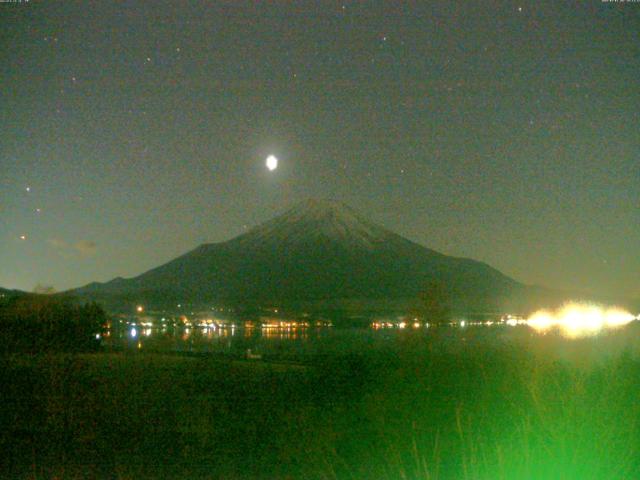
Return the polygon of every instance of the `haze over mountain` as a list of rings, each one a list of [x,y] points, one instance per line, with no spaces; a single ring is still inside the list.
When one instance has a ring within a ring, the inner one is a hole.
[[[205,244],[165,264],[130,279],[117,278],[105,283],[93,283],[71,292],[77,295],[110,302],[191,303],[201,304],[218,302],[245,305],[304,305],[355,300],[362,302],[410,302],[436,282],[445,288],[454,308],[461,311],[493,311],[519,304],[523,295],[529,288],[484,263],[470,259],[447,256],[413,242],[367,220],[351,208],[341,203],[327,200],[308,200],[277,217],[235,238],[221,243]]]

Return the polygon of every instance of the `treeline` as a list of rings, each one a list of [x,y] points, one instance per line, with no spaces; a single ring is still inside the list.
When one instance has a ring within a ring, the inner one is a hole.
[[[37,295],[4,298],[0,305],[0,352],[7,353],[14,352],[35,353],[51,351],[79,352],[96,350],[100,344],[96,335],[100,333],[107,321],[106,313],[98,304],[92,303],[81,305],[75,304],[67,299]]]

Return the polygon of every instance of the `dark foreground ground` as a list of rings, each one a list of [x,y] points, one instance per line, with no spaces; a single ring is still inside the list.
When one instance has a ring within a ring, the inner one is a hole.
[[[1,357],[0,478],[65,479],[86,478],[297,479],[640,479],[640,363],[633,354],[621,352],[591,360],[579,353],[571,359],[564,359],[530,343],[512,342],[469,346],[451,350],[439,349],[423,339],[407,337],[394,348],[364,350],[357,354],[308,357],[304,366],[147,353],[52,354],[37,356],[16,355]],[[593,351],[595,339],[583,343],[586,353]]]

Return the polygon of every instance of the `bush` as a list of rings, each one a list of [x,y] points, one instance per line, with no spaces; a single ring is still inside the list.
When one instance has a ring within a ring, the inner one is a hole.
[[[99,344],[95,334],[100,333],[107,319],[105,312],[100,306],[94,303],[79,305],[73,304],[69,300],[43,296],[14,297],[0,305],[0,351],[34,353],[49,351],[75,352],[96,350]]]

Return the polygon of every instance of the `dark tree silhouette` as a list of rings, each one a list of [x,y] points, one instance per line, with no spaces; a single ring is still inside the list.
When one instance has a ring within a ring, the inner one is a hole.
[[[0,351],[21,351],[33,353],[48,351],[88,351],[96,349],[98,345],[96,334],[100,333],[107,320],[106,314],[100,306],[94,303],[79,305],[74,304],[67,300],[49,296],[30,295],[8,299],[0,304]]]
[[[451,297],[446,285],[442,281],[432,280],[425,283],[418,296],[410,313],[413,316],[435,325],[442,324],[449,322],[451,318]]]

